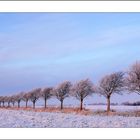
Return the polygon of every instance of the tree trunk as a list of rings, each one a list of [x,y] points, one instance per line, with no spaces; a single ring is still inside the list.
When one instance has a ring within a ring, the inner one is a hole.
[[[1,101],[0,103],[0,108],[1,106]]]
[[[20,108],[20,102],[18,102],[18,108]]]
[[[47,100],[45,98],[45,109],[47,106]]]
[[[83,108],[83,99],[81,99],[80,108],[81,111]]]
[[[3,101],[3,108],[5,106]]]
[[[110,112],[110,97],[107,97],[107,112]]]
[[[33,102],[33,109],[35,109],[35,102]]]
[[[13,106],[14,108],[14,104],[15,104],[13,101]]]
[[[63,100],[61,100],[61,111],[63,108]]]
[[[26,99],[26,109],[28,105],[28,101]]]
[[[10,102],[8,102],[8,107],[10,107]]]

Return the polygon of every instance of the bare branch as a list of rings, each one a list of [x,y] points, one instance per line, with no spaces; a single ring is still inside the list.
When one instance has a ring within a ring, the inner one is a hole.
[[[48,99],[50,99],[52,96],[52,92],[53,88],[49,87],[50,88],[44,88],[41,93],[41,97],[44,99],[45,103],[45,107],[46,109],[46,104],[48,103],[46,103]]]
[[[35,89],[29,92],[29,97],[31,101],[32,103],[33,101],[33,108],[35,108],[35,104],[37,100],[38,100],[40,96],[41,88],[36,88],[38,89]]]
[[[72,86],[71,82],[67,81],[64,82],[57,86],[57,88],[53,90],[54,93],[56,97],[61,103],[61,109],[63,109],[63,100],[67,97],[69,96],[71,86]]]
[[[120,92],[123,91],[124,87],[123,89],[124,85],[124,77],[123,79],[124,73],[122,72],[117,72],[106,76],[102,78],[99,84],[98,90],[98,94],[99,93],[105,97],[107,98],[108,105],[107,108],[108,113],[110,110],[110,99],[111,95],[116,93],[118,94],[122,93]]]
[[[92,95],[93,92],[95,92],[95,90],[93,86],[93,83],[88,79],[84,80],[82,80],[75,84],[72,89],[73,94],[77,99],[81,101],[81,105],[80,108],[82,111],[82,106],[84,98],[85,98],[90,95]]]
[[[129,92],[134,92],[140,95],[140,62],[137,62],[131,66],[128,72],[128,74],[126,78],[126,82],[125,80],[127,89]]]

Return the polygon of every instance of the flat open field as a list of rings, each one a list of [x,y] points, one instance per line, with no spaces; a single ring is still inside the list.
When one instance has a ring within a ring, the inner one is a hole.
[[[111,127],[117,128],[115,127],[124,128],[140,128],[140,117],[136,117],[137,115],[133,113],[134,108],[138,110],[139,110],[139,107],[130,107],[125,105],[124,110],[121,108],[121,112],[122,110],[124,111],[119,113],[119,106],[114,106],[111,108],[116,109],[117,109],[116,113],[115,111],[108,116],[104,113],[103,109],[102,111],[98,111],[98,107],[102,108],[98,106],[88,106],[85,108],[90,108],[90,110],[86,110],[81,113],[75,111],[73,112],[67,109],[62,112],[60,111],[52,110],[52,112],[44,112],[41,110],[34,110],[30,109],[26,110],[22,109],[19,110],[15,109],[0,109],[0,127],[3,128],[24,128],[34,128],[39,127],[56,128],[75,128],[73,127],[80,128],[78,127],[87,128],[102,128]]]

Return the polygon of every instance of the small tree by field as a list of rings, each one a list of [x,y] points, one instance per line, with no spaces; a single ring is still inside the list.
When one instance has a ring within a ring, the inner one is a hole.
[[[38,89],[35,89],[30,92],[29,93],[29,97],[31,101],[33,104],[33,109],[35,109],[35,105],[37,100],[38,100],[40,96],[41,88],[36,88]]]
[[[128,91],[134,93],[138,93],[136,94],[140,95],[140,61],[135,63],[130,67],[130,68],[128,72],[128,74],[126,78],[126,86]]]
[[[8,108],[9,107],[10,107],[11,100],[11,96],[7,97]]]
[[[0,96],[0,107],[4,107],[5,105],[6,100],[6,96]]]
[[[1,99],[1,101],[3,105],[3,107],[5,107],[5,103],[7,99],[7,97],[6,96],[2,96]]]
[[[41,96],[44,100],[45,104],[44,106],[46,109],[47,105],[47,100],[51,98],[52,96],[52,94],[53,88],[49,87],[48,88],[44,88],[41,92]]]
[[[14,95],[12,96],[11,97],[11,102],[13,106],[14,107],[16,100],[16,96]]]
[[[30,94],[29,93],[25,93],[23,96],[23,101],[25,101],[26,105],[26,109],[28,106],[28,102],[30,98]]]
[[[1,108],[2,98],[4,97],[0,96],[0,106]]]
[[[63,102],[65,98],[69,96],[71,86],[72,86],[71,82],[67,81],[64,82],[59,85],[58,85],[56,89],[53,90],[55,91],[53,91],[56,97],[61,103],[61,111],[63,108]]]
[[[8,103],[9,96],[8,98],[8,96],[4,96],[3,99],[3,107],[5,107],[5,103],[9,104]]]
[[[16,101],[18,104],[18,108],[20,108],[20,104],[23,99],[23,97],[24,93],[22,92],[18,94],[15,96]]]
[[[123,80],[124,73],[122,72],[117,72],[106,76],[102,78],[99,84],[98,92],[102,95],[107,99],[107,112],[110,112],[110,101],[111,95],[116,93],[119,94],[120,94],[123,89],[124,85],[124,78]]]
[[[83,102],[86,97],[93,94],[91,93],[94,93],[94,87],[92,82],[88,79],[84,80],[82,80],[78,82],[73,86],[72,91],[72,95],[74,95],[80,102],[80,110],[84,109],[83,108]]]

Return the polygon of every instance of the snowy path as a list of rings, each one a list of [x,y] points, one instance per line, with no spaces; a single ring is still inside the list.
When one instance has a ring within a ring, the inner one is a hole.
[[[89,128],[96,127],[139,127],[140,129],[140,117],[131,117],[113,116],[92,116],[76,115],[72,114],[56,113],[38,112],[24,111],[20,110],[20,111],[11,110],[7,110],[1,109],[0,112],[0,127],[9,127],[31,127],[40,127],[57,128],[64,127],[62,128],[69,127],[71,128],[76,127],[82,127],[86,128],[87,127]]]

